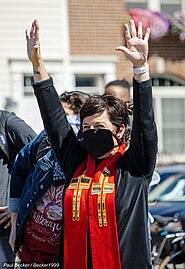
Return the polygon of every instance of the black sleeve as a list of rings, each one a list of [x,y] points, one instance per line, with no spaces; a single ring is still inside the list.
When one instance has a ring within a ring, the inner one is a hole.
[[[55,155],[66,177],[66,179],[70,179],[72,175],[76,169],[83,160],[86,154],[80,145],[70,125],[67,120],[65,113],[58,95],[54,87],[52,77],[50,79],[40,82],[33,84],[33,86],[40,110],[43,121],[44,127],[52,147]]]
[[[10,113],[5,123],[5,130],[7,138],[9,149],[9,154],[11,163],[12,162],[15,160],[16,156],[22,148],[36,136],[36,134],[32,128],[27,124],[26,125],[25,121],[16,116],[14,113]]]
[[[151,80],[145,81],[140,83],[134,80],[133,83],[133,103],[134,107],[133,122],[131,136],[131,140],[127,155],[129,160],[129,164],[131,168],[133,174],[140,176],[144,175],[148,178],[151,178],[156,163],[157,147],[157,133],[156,126],[154,118],[153,104]]]

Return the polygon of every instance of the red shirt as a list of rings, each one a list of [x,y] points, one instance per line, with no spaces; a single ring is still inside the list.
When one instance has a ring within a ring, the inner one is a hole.
[[[40,267],[46,268],[47,263],[55,263],[57,258],[59,242],[61,226],[62,210],[62,198],[64,185],[56,187],[52,186],[39,201],[31,212],[27,221],[25,225],[24,232],[23,244],[20,251],[20,256],[23,263],[34,267],[32,263],[37,263],[36,267],[38,267],[38,264],[45,264]],[[52,267],[49,264],[48,267]]]

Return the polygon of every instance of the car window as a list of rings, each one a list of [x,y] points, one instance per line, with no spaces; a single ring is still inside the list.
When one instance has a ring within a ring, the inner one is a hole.
[[[173,175],[167,179],[152,191],[149,194],[149,203],[152,203],[157,201],[162,202],[170,202],[185,201],[185,176]]]
[[[185,179],[180,179],[180,180],[176,182],[171,186],[164,191],[166,192],[164,192],[160,195],[158,200],[161,201],[185,201],[185,192],[184,194],[185,188]]]

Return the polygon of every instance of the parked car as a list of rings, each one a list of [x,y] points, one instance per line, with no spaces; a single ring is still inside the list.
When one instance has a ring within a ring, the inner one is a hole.
[[[162,182],[154,189],[149,193],[149,210],[152,215],[169,216],[177,216],[181,220],[184,231],[185,229],[185,173],[181,174],[178,173],[171,176],[167,178]]]
[[[149,191],[151,192],[154,189],[165,180],[172,175],[179,173],[185,173],[185,164],[169,164],[167,165],[157,166],[155,170],[160,176],[160,183],[159,181],[158,185],[153,185],[151,186]]]

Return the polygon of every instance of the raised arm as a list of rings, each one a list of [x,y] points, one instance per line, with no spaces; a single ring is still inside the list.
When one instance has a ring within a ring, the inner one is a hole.
[[[141,176],[144,175],[150,179],[155,165],[157,150],[157,135],[152,102],[152,88],[150,79],[149,74],[149,68],[147,60],[148,56],[148,43],[150,31],[148,27],[143,36],[142,23],[140,22],[138,23],[138,27],[137,31],[133,20],[130,20],[130,28],[128,24],[125,24],[125,36],[126,46],[120,46],[115,49],[124,52],[128,59],[132,62],[133,66],[134,77],[133,84],[133,94],[134,112],[130,146],[128,151],[128,155],[130,160],[130,165],[135,174],[136,173]]]
[[[133,66],[134,75],[134,79],[141,82],[144,81],[148,80],[150,78],[149,74],[147,58],[148,58],[148,43],[150,32],[150,28],[147,28],[144,37],[143,35],[142,22],[138,22],[138,31],[136,31],[136,29],[135,24],[133,20],[130,20],[130,28],[128,24],[124,24],[125,32],[125,38],[126,46],[119,46],[115,48],[117,49],[115,50],[124,52],[128,59],[132,62]]]
[[[42,81],[50,78],[47,72],[43,61],[41,57],[40,45],[39,28],[39,24],[37,20],[34,20],[31,27],[30,31],[27,30],[25,31],[27,44],[27,54],[29,59],[32,64],[33,68],[34,80],[36,82]]]
[[[52,79],[48,75],[43,61],[41,57],[40,49],[39,30],[39,24],[37,20],[34,20],[30,31],[26,30],[27,50],[28,57],[32,64],[33,68],[34,78],[35,84],[33,85],[37,99],[43,121],[46,132],[57,159],[63,170],[65,174],[66,178],[70,178],[72,173],[74,172],[73,169],[67,169],[72,167],[71,160],[75,155],[80,164],[83,159],[84,152],[79,150],[74,150],[79,148],[79,144],[73,131],[67,120],[65,113],[58,95],[54,87]],[[70,150],[73,149],[73,152]]]

